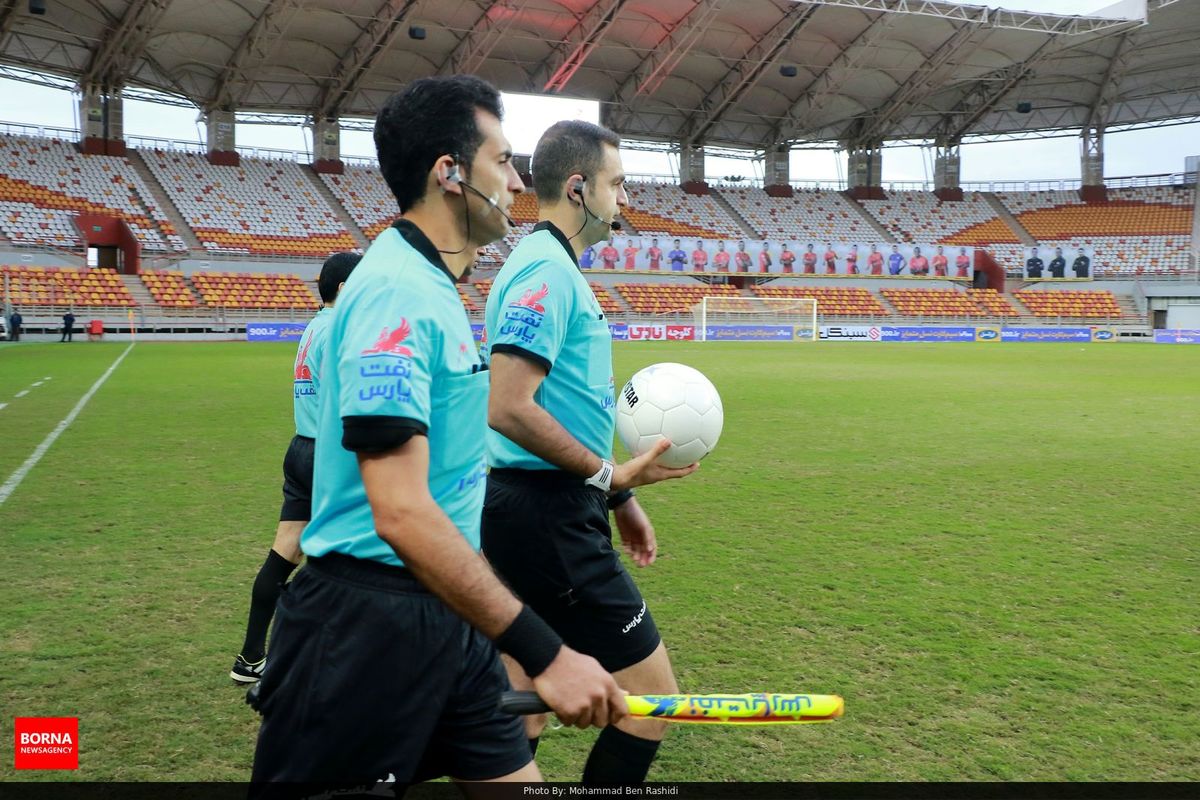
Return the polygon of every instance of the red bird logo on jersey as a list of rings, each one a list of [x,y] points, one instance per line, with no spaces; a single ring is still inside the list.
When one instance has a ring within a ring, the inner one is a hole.
[[[311,371],[306,362],[307,354],[312,342],[311,336],[297,357],[294,368],[294,381],[312,380]]]
[[[547,296],[549,292],[548,285],[544,282],[539,290],[526,289],[522,296],[512,304],[512,305],[526,307],[540,314],[544,314],[545,310],[543,305],[539,302]]]
[[[406,319],[402,319],[400,326],[392,330],[385,327],[372,347],[362,351],[362,355],[388,354],[400,356],[411,357],[411,350],[401,344],[411,333],[411,328]]]

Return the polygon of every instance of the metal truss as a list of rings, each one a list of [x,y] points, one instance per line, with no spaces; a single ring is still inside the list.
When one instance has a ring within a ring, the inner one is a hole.
[[[351,97],[380,54],[386,51],[402,28],[401,24],[419,0],[386,0],[365,29],[334,69],[332,82],[324,89],[316,107],[316,119],[336,118],[347,99]]]
[[[821,110],[829,100],[838,94],[846,80],[852,77],[862,61],[871,55],[878,42],[885,37],[898,20],[896,16],[888,14],[878,14],[861,34],[844,50],[804,89],[799,97],[773,129],[768,141],[761,142],[761,146],[766,147],[790,142],[809,130],[809,118]]]
[[[796,0],[800,2],[855,8],[870,11],[924,15],[994,27],[1054,34],[1073,35],[1136,27],[1144,24],[1144,20],[1126,20],[1095,17],[1043,14],[971,5],[961,5],[930,0]],[[1165,6],[1176,0],[1159,0]]]
[[[135,65],[144,55],[146,46],[164,12],[170,4],[170,0],[133,0],[115,28],[108,30],[93,51],[91,61],[79,83],[84,87],[95,86],[107,91],[120,88]]]
[[[702,36],[718,13],[721,0],[700,0],[679,20],[643,59],[640,65],[628,75],[604,107],[608,126],[619,132],[631,121],[638,99],[652,94]]]
[[[206,110],[233,110],[252,82],[250,74],[252,66],[265,62],[282,40],[284,32],[294,13],[302,4],[303,0],[271,0],[252,24],[216,80],[212,92],[204,104]]]
[[[505,38],[519,17],[519,6],[514,6],[511,0],[500,0],[494,3],[481,3],[482,12],[469,32],[461,38],[454,49],[438,68],[437,75],[447,75],[464,73],[473,74],[478,72],[496,45]]]
[[[704,141],[706,135],[758,82],[766,69],[773,63],[797,33],[816,12],[818,7],[794,2],[788,6],[779,22],[771,27],[726,73],[704,99],[699,110],[688,118],[680,128],[677,137],[687,146]]]
[[[1131,54],[1136,36],[1134,33],[1124,33],[1119,38],[1116,49],[1101,80],[1096,97],[1092,104],[1085,127],[1086,130],[1102,131],[1108,122],[1108,117],[1117,95],[1120,82],[1129,67]]]
[[[561,92],[593,51],[604,38],[627,0],[602,0],[593,4],[584,14],[577,18],[577,22],[560,43],[556,44],[549,55],[530,72],[531,88],[548,93]]]

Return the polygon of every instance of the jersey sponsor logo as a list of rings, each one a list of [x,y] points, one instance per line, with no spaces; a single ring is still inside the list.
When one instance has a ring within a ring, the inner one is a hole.
[[[539,314],[544,314],[545,310],[540,301],[548,295],[549,291],[547,284],[543,283],[540,289],[536,290],[530,289],[526,289],[522,296],[511,305],[525,307],[534,311]]]
[[[406,318],[402,318],[396,329],[383,328],[374,345],[361,351],[360,358],[359,375],[363,382],[357,393],[361,401],[370,401],[377,398],[387,401],[395,400],[404,403],[410,402],[412,398],[412,387],[410,381],[413,372],[411,348],[402,344],[412,333],[412,329]]]
[[[391,330],[384,328],[373,346],[362,351],[361,355],[365,356],[378,355],[390,355],[411,357],[412,353],[409,348],[401,344],[411,334],[411,327],[406,319],[402,318],[400,326]]]
[[[647,610],[646,602],[644,600],[638,613],[621,629],[623,634],[627,633],[643,621],[643,619]]]
[[[299,381],[312,381],[311,371],[306,362],[307,356],[312,343],[312,336],[310,335],[297,356],[294,366],[294,380]]]
[[[481,463],[472,469],[470,473],[460,478],[456,486],[457,492],[462,492],[479,485],[480,482],[485,480],[487,475],[487,469],[486,464]]]

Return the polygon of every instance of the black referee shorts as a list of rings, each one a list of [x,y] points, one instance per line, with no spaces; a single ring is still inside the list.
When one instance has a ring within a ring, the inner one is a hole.
[[[313,438],[297,435],[293,437],[284,458],[283,467],[284,478],[283,487],[283,502],[280,514],[280,521],[302,521],[306,522],[311,520],[311,506],[315,442]]]
[[[662,640],[641,593],[614,550],[605,495],[571,474],[556,470],[493,469],[489,474],[481,531],[483,553],[515,593],[551,625],[571,648],[594,657],[611,673],[634,665],[650,655]]]
[[[251,781],[356,785],[384,780],[407,784],[445,775],[464,780],[485,780],[513,773],[532,761],[522,721],[497,709],[497,698],[511,686],[494,646],[422,586],[406,569],[337,554],[312,558],[284,590],[277,607],[268,663],[260,685],[261,723]]]

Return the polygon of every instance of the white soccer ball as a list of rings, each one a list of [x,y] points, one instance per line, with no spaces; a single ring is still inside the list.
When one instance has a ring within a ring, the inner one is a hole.
[[[716,388],[701,372],[685,365],[674,363],[659,363],[640,370],[624,386],[617,398],[617,432],[626,449],[635,456],[648,452],[660,439],[667,438],[673,445],[656,460],[665,467],[678,468],[697,462],[711,452],[717,444],[723,427],[723,406]]]

